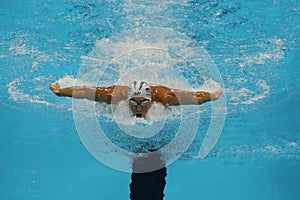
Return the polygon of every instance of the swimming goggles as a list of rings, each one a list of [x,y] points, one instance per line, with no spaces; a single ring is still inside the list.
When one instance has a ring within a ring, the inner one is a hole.
[[[133,100],[131,100],[129,101],[131,106],[135,106],[135,107],[139,105],[141,105],[143,107],[147,105],[148,105],[149,101],[150,100],[144,100],[140,102],[139,103]]]

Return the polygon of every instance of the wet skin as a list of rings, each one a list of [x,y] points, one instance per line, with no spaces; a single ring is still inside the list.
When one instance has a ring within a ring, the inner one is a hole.
[[[212,93],[207,92],[203,91],[185,91],[176,89],[172,89],[164,86],[151,86],[151,100],[148,100],[148,102],[143,102],[148,99],[141,97],[135,97],[130,99],[135,102],[128,101],[130,109],[133,115],[139,118],[144,118],[146,115],[153,102],[157,102],[162,104],[167,107],[167,106],[186,105],[199,105],[209,101],[217,100],[223,94],[223,90],[220,88],[216,91]],[[97,87],[77,86],[62,88],[61,89],[59,83],[49,84],[52,92],[58,96],[72,97],[78,99],[85,99],[92,100],[98,102],[104,102],[108,104],[113,104],[118,102],[122,100],[128,100],[128,86],[120,86],[120,85],[105,87]]]
[[[139,98],[135,97],[136,98],[131,98],[129,101],[129,107],[134,117],[135,115],[138,118],[144,118],[146,115],[151,105],[151,101],[147,99],[140,97]]]

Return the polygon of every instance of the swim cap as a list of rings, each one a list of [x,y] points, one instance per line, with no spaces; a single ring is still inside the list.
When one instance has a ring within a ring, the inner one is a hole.
[[[143,81],[133,81],[130,86],[128,92],[128,99],[130,99],[136,97],[143,97],[143,98],[151,100],[151,90],[150,86],[147,82]]]

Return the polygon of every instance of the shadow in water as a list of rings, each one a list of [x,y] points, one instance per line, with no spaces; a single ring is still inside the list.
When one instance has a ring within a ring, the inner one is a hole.
[[[167,170],[164,162],[162,159],[162,154],[159,152],[152,152],[144,156],[138,157],[134,159],[132,165],[133,171],[131,176],[130,193],[130,200],[162,200],[164,196],[164,190],[166,183],[165,179],[167,174]],[[150,171],[154,168],[158,170]]]

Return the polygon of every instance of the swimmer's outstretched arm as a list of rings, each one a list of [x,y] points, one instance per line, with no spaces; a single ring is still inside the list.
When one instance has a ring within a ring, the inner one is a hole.
[[[76,86],[64,88],[60,88],[60,87],[59,83],[53,83],[55,84],[50,84],[50,88],[52,92],[58,96],[70,97],[78,99],[86,99],[99,102],[104,102],[110,104],[113,102],[116,102],[127,98],[127,95],[128,87],[117,86],[103,87],[94,87],[80,86]]]
[[[160,102],[165,105],[175,106],[176,105],[197,105],[202,104],[206,102],[216,100],[223,95],[223,91],[221,88],[214,92],[213,93],[202,91],[193,92],[180,90],[176,89],[172,89],[164,86],[153,86],[155,87],[151,87],[151,89],[153,93],[152,97],[154,102],[155,101]]]

